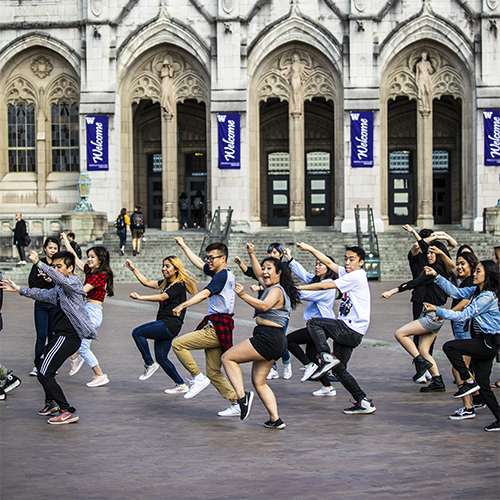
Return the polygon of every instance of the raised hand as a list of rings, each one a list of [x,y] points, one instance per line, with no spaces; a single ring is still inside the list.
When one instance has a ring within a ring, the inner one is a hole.
[[[251,243],[247,243],[246,246],[246,248],[249,254],[250,255],[254,253],[255,245]]]
[[[235,286],[235,293],[239,296],[243,295],[244,293],[244,286],[238,283],[236,283]]]
[[[135,267],[133,263],[130,259],[126,259],[125,263],[127,268],[132,271],[136,268]]]

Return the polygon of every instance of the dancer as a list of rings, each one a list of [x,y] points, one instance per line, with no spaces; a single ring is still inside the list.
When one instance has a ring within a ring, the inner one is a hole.
[[[322,291],[312,291],[300,290],[300,300],[309,302],[303,316],[306,326],[287,335],[288,349],[304,366],[304,370],[317,359],[317,350],[307,328],[307,324],[313,317],[335,319],[335,315],[333,309],[337,293],[337,289],[331,289]],[[292,257],[289,249],[285,249],[285,255],[288,259],[291,270],[301,279],[307,284],[321,282],[330,282],[338,278],[338,275],[318,259],[316,261],[314,274],[308,273],[300,263]],[[326,374],[321,376],[319,380],[322,384],[321,388],[311,393],[315,396],[336,396],[336,391]],[[306,351],[305,353],[299,344],[306,344]],[[326,256],[333,262],[333,258]]]
[[[122,208],[119,215],[115,218],[115,226],[117,230],[117,234],[119,237],[119,244],[121,256],[125,254],[125,250],[127,235],[127,229],[131,224],[129,216],[128,217],[126,208]]]
[[[114,295],[113,279],[113,273],[110,266],[110,258],[108,250],[100,245],[87,250],[87,265],[75,256],[75,262],[77,267],[85,273],[84,289],[87,294],[87,300],[85,307],[95,329],[99,328],[102,322],[103,316],[102,304],[105,298],[106,294],[110,297]],[[89,387],[97,387],[105,385],[109,383],[108,375],[103,373],[98,361],[96,357],[90,349],[91,343],[91,339],[82,339],[81,345],[77,353],[75,352],[71,357],[71,369],[69,373],[72,376],[78,372],[85,361],[90,366],[94,373],[92,380],[86,384]],[[74,252],[66,237],[65,233],[61,233],[61,239],[65,245],[67,250]]]
[[[498,265],[500,270],[500,246],[495,246],[493,252],[492,257],[491,259]],[[500,378],[499,380],[493,383],[492,386],[494,388],[500,388]],[[495,361],[500,362],[500,357],[498,353]]]
[[[172,347],[179,360],[192,376],[191,385],[188,392],[184,395],[184,399],[190,399],[207,387],[211,382],[223,397],[232,403],[227,409],[218,413],[219,416],[239,416],[240,412],[237,395],[221,371],[221,354],[233,346],[233,328],[234,288],[235,282],[233,273],[227,267],[228,248],[224,243],[212,243],[206,247],[206,263],[187,246],[182,237],[176,237],[175,241],[193,264],[207,275],[212,277],[211,281],[205,288],[188,300],[174,308],[172,312],[179,317],[184,309],[208,299],[208,310],[207,314],[194,331],[177,338],[172,342]],[[203,375],[194,360],[190,350],[205,350],[207,376]]]
[[[12,370],[8,370],[4,365],[0,364],[0,400],[5,400],[7,394],[16,388],[21,384],[21,379],[14,375]]]
[[[245,293],[242,285],[236,283],[235,292],[240,298],[251,306],[255,308],[256,325],[252,337],[237,344],[223,354],[222,361],[228,377],[236,392],[240,409],[240,420],[248,419],[254,396],[253,391],[245,392],[240,364],[252,361],[252,383],[269,414],[269,420],[263,424],[266,428],[281,429],[285,428],[285,424],[279,416],[275,397],[273,392],[267,384],[266,377],[273,362],[281,357],[286,349],[287,345],[284,327],[289,318],[291,308],[295,308],[300,301],[298,291],[293,282],[290,272],[279,259],[268,257],[263,260],[260,268],[253,252],[255,247],[251,244],[246,244],[252,263],[252,267],[265,291],[259,300]]]
[[[430,353],[430,348],[443,324],[443,320],[436,317],[433,312],[422,311],[421,317],[405,325],[397,330],[395,337],[402,346],[413,358],[416,372],[412,379],[416,381],[428,370],[433,378],[428,386],[420,388],[420,392],[445,392],[445,385],[440,374],[435,360]],[[424,273],[415,279],[402,284],[398,287],[382,293],[380,298],[389,299],[394,294],[413,289],[419,286],[425,286],[425,301],[441,306],[446,303],[447,295],[442,289],[435,284],[432,277]],[[428,264],[438,273],[448,279],[449,277],[442,254],[447,252],[446,247],[440,242],[434,242],[434,245],[430,247],[427,256]],[[420,336],[418,349],[410,336]]]
[[[360,344],[370,324],[371,299],[367,275],[363,268],[365,257],[365,252],[361,247],[353,246],[346,248],[344,259],[344,267],[339,266],[322,253],[305,243],[298,243],[297,247],[302,250],[307,250],[340,276],[332,282],[311,283],[307,285],[299,286],[299,290],[319,290],[338,289],[342,294],[338,319],[311,318],[307,326],[309,332],[318,352],[318,364],[312,363],[306,367],[302,381],[306,380],[311,377],[318,378],[325,374],[331,369],[341,384],[345,387],[355,400],[353,406],[343,410],[345,414],[370,414],[376,411],[373,402],[360,387],[356,380],[347,370],[347,365],[354,348]],[[333,357],[330,353],[326,337],[333,338]]]
[[[187,386],[168,357],[172,341],[180,332],[185,316],[185,309],[179,316],[173,315],[173,308],[186,301],[186,291],[192,295],[196,294],[196,280],[189,276],[178,256],[168,256],[163,261],[162,269],[163,280],[156,281],[150,280],[140,273],[131,260],[126,260],[126,265],[142,285],[157,290],[155,295],[140,295],[134,292],[130,293],[130,298],[143,301],[158,302],[159,306],[156,321],[144,324],[133,330],[132,336],[144,360],[144,371],[138,380],[146,380],[152,376],[160,366],[169,377],[174,381],[175,385],[172,389],[167,389],[163,392],[170,394],[188,393]],[[147,339],[154,339],[154,346],[156,362],[152,359]]]
[[[37,378],[44,389],[45,395],[45,405],[38,413],[45,416],[60,411],[60,415],[49,418],[48,423],[57,425],[77,422],[79,418],[75,408],[69,404],[62,389],[55,379],[57,371],[70,355],[79,349],[82,339],[97,339],[97,334],[84,306],[84,302],[86,295],[81,280],[73,274],[75,267],[75,259],[73,253],[61,251],[52,256],[52,267],[40,261],[36,252],[31,251],[29,259],[34,263],[54,282],[54,289],[41,289],[20,287],[10,280],[1,280],[2,289],[11,292],[17,292],[22,296],[52,303],[57,306],[54,325],[54,337],[41,352],[35,361],[38,371]]]
[[[34,306],[34,320],[36,333],[35,354],[36,359],[47,343],[51,341],[54,335],[53,330],[56,305],[36,300]],[[55,286],[52,281],[46,277],[40,269],[34,265],[31,270],[28,279],[29,288],[51,289]],[[41,262],[50,265],[52,262],[52,256],[60,251],[60,244],[58,239],[54,237],[47,237],[42,248],[46,256],[41,259]],[[37,368],[33,367],[29,376],[37,376]]]
[[[458,288],[444,278],[431,267],[425,267],[426,274],[435,279],[436,284],[452,297],[470,300],[469,304],[461,311],[453,311],[427,303],[423,304],[427,312],[431,312],[441,318],[462,321],[469,321],[471,338],[448,341],[443,346],[443,350],[453,366],[459,373],[463,383],[453,397],[458,398],[471,394],[478,389],[486,404],[493,414],[496,420],[484,428],[485,431],[500,431],[500,407],[490,385],[490,378],[493,360],[498,353],[500,342],[500,312],[499,308],[500,290],[500,271],[497,264],[491,260],[483,260],[477,265],[474,275],[473,287]],[[470,356],[473,360],[474,371],[474,377],[464,362],[464,356]]]
[[[289,266],[288,262],[283,261],[283,257],[285,256],[285,249],[281,244],[276,242],[277,243],[272,243],[268,246],[267,251],[268,257],[273,257],[283,262],[284,266]],[[292,377],[292,368],[289,350],[287,349],[282,357],[283,367],[283,377],[286,381]],[[233,261],[238,264],[243,273],[247,276],[255,280],[258,279],[253,270],[253,266],[247,267],[237,255]],[[279,378],[279,374],[277,369],[277,365],[275,362],[266,378],[269,380]],[[250,290],[259,292],[259,298],[263,290],[260,285],[250,286]],[[288,321],[284,328],[285,334],[288,326]]]

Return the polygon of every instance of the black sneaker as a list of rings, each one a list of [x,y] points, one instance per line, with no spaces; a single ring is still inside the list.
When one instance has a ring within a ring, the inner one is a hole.
[[[431,383],[428,386],[420,388],[420,392],[426,393],[430,393],[445,392],[446,390],[444,382],[443,384],[442,376],[440,375],[438,376],[432,377]]]
[[[245,392],[245,396],[237,401],[240,407],[241,412],[240,415],[240,420],[246,420],[249,416],[254,397],[254,393],[255,392],[251,391],[249,392]]]
[[[319,378],[341,362],[339,359],[327,352],[319,353],[317,357],[318,359],[318,368],[311,377],[314,381]]]
[[[264,426],[268,428],[275,429],[283,429],[287,426],[286,425],[281,419],[282,418],[278,418],[278,420],[274,421],[274,422],[270,420],[264,423]]]
[[[45,403],[44,407],[40,410],[39,409],[38,414],[44,416],[58,412],[60,409],[57,403],[53,400]]]
[[[19,378],[12,374],[12,371],[10,371],[2,385],[3,390],[7,393],[8,393],[14,389],[21,385],[21,381]]]
[[[6,394],[2,387],[0,385],[0,400],[5,400],[6,398]]]
[[[454,395],[453,393],[453,398],[461,398],[479,390],[479,385],[474,381],[472,382],[465,382],[458,390]]]
[[[475,418],[475,412],[474,408],[472,408],[462,407],[449,416],[449,419],[454,420],[459,420],[470,419]]]
[[[484,428],[485,431],[490,432],[496,431],[500,431],[500,423],[497,419],[497,421],[493,422]]]

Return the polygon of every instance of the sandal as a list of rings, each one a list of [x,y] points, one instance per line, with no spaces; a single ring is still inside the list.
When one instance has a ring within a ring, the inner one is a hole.
[[[492,388],[500,388],[500,380],[496,382],[491,385]]]

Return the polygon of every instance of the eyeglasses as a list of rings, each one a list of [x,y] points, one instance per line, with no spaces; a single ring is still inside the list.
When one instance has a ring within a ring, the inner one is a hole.
[[[206,255],[205,260],[210,263],[214,261],[216,259],[223,257],[223,255],[214,256],[208,255]]]

